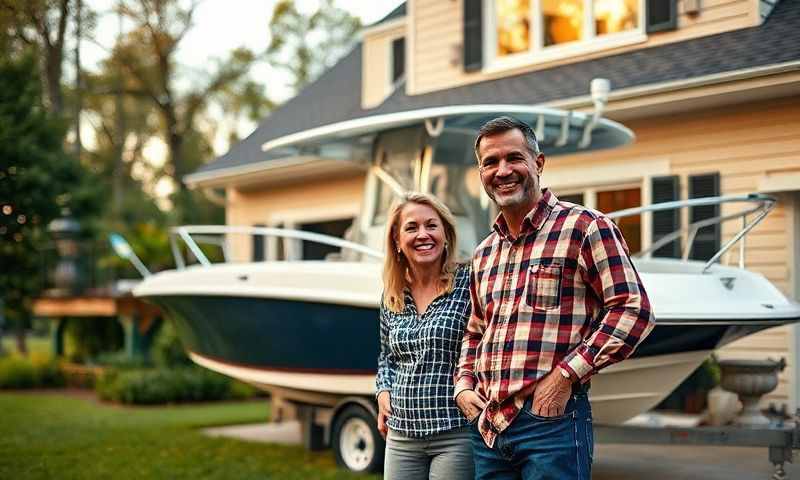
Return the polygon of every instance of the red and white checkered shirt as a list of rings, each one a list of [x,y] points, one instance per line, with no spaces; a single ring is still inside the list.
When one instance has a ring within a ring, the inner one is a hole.
[[[648,298],[629,256],[627,247],[616,225],[601,213],[575,204],[560,201],[546,188],[536,207],[525,217],[518,238],[512,238],[502,214],[498,216],[493,232],[478,246],[474,254],[471,284],[472,315],[466,328],[456,376],[455,396],[465,389],[473,389],[488,402],[478,421],[478,428],[488,446],[492,447],[497,435],[508,427],[523,406],[526,392],[531,392],[534,384],[559,365],[584,383],[598,370],[628,357],[655,325]]]

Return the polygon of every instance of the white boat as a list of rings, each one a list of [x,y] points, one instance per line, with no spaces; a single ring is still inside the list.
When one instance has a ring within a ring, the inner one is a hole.
[[[477,127],[490,118],[509,113],[535,126],[547,157],[557,154],[623,145],[634,139],[631,131],[617,123],[591,115],[525,106],[479,106],[423,110],[361,119],[297,134],[265,144],[265,150],[288,149],[363,163],[369,169],[362,215],[354,223],[348,241],[300,231],[252,227],[214,226],[177,227],[172,234],[177,269],[147,277],[133,293],[158,305],[173,319],[193,361],[208,368],[282,394],[299,402],[335,406],[346,396],[372,397],[379,341],[377,310],[381,291],[381,247],[387,210],[394,194],[408,189],[428,191],[438,195],[456,214],[461,249],[466,259],[477,242],[488,233],[493,213],[478,181],[472,145]],[[645,212],[724,203],[743,204],[741,212],[689,225],[687,253],[698,229],[711,223],[745,217],[751,220],[708,262],[650,257],[652,252],[681,234],[668,235],[635,259],[656,315],[656,327],[630,359],[601,371],[592,381],[590,396],[596,422],[617,425],[656,406],[717,348],[743,336],[800,319],[800,307],[788,300],[760,274],[718,263],[775,205],[772,197],[753,195],[692,200],[617,212],[613,218]],[[252,263],[210,263],[197,243],[214,238],[226,257],[237,235],[261,235],[278,240],[288,258]],[[317,241],[343,249],[327,261],[292,260],[297,241]],[[188,266],[180,242],[198,262]],[[744,259],[744,242],[740,242],[740,259]]]

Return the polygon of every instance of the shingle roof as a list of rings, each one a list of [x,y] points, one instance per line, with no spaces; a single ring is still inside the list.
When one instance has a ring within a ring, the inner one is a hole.
[[[743,29],[550,68],[414,96],[407,95],[402,85],[380,105],[372,109],[361,109],[361,44],[356,45],[352,51],[323,75],[265,118],[252,134],[231,148],[229,152],[199,169],[198,173],[239,166],[269,159],[261,150],[261,145],[266,141],[311,128],[370,115],[391,113],[428,107],[487,103],[498,104],[536,104],[585,95],[591,79],[598,77],[608,78],[615,89],[620,89],[702,76],[800,60],[800,0],[783,0],[761,26]]]
[[[369,26],[374,26],[399,18],[406,16],[406,3],[404,2],[398,6],[383,18],[372,24]]]

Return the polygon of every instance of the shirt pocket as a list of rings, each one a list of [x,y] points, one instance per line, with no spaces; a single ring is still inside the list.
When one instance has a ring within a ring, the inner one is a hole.
[[[550,310],[559,308],[561,303],[562,265],[554,263],[548,264],[535,263],[529,266],[527,274],[528,275],[524,297],[525,302],[527,306],[535,310]]]

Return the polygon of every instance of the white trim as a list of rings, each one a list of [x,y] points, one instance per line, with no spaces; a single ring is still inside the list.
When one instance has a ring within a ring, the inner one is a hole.
[[[500,58],[496,55],[497,45],[495,1],[484,2],[484,38],[483,53],[485,61],[482,73],[490,74],[565,58],[646,42],[647,38],[644,25],[644,0],[639,0],[638,25],[635,29],[598,36],[595,34],[593,0],[583,0],[583,24],[582,39],[558,45],[544,46],[544,26],[541,0],[533,0],[530,4],[531,31],[529,41],[530,49],[526,52],[522,52]]]
[[[800,192],[787,193],[784,198],[790,199],[786,207],[788,220],[787,231],[789,248],[791,249],[789,257],[790,273],[790,287],[795,301],[800,301]],[[789,345],[790,365],[793,374],[789,382],[789,411],[793,412],[800,408],[800,324],[791,327],[788,341]]]
[[[288,224],[290,223],[294,225],[341,220],[355,219],[358,215],[360,208],[360,203],[356,202],[344,202],[342,203],[326,204],[323,209],[319,206],[315,207],[298,208],[278,210],[270,213],[268,219],[268,224]]]
[[[182,181],[191,188],[204,181],[209,180],[218,180],[224,177],[241,175],[275,169],[283,168],[288,166],[305,165],[317,162],[322,162],[328,160],[313,156],[294,156],[282,158],[262,161],[238,166],[218,169],[190,174],[183,177]]]
[[[385,33],[391,30],[399,28],[406,25],[407,16],[403,16],[398,18],[375,25],[362,28],[359,34],[360,38],[362,41],[366,39],[366,37]]]
[[[671,92],[755,78],[793,72],[800,71],[800,59],[787,62],[701,76],[688,79],[675,80],[634,87],[630,87],[614,90],[609,93],[609,105],[613,102],[658,94]],[[593,105],[591,95],[582,95],[577,97],[566,98],[544,103],[543,105],[552,108],[578,108],[589,107]],[[607,111],[612,109],[607,107]]]

